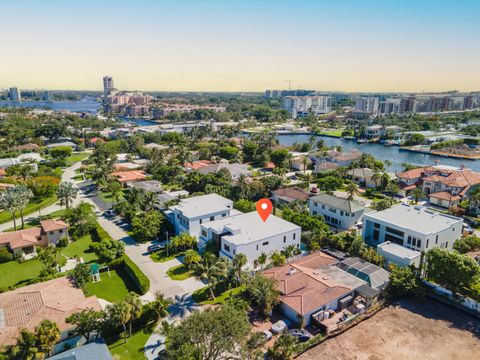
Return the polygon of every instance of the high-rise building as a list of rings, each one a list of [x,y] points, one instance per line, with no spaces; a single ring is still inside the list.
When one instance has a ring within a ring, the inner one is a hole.
[[[416,111],[416,102],[415,97],[410,97],[406,98],[401,98],[399,108],[399,113],[403,114],[404,113],[415,113]]]
[[[21,102],[21,97],[20,92],[17,87],[10,87],[9,91],[10,97],[10,99],[14,102]]]
[[[45,92],[44,90],[43,96],[43,100],[47,102],[52,102],[53,100],[52,96],[50,92],[51,91],[46,90]]]
[[[355,109],[358,110],[369,113],[377,113],[379,108],[379,98],[377,97],[360,97],[362,98],[357,98],[355,104]]]
[[[111,94],[111,93],[114,88],[113,78],[110,76],[104,76],[103,78],[104,96],[106,97]]]
[[[287,96],[283,98],[283,105],[284,109],[290,112],[293,118],[300,116],[305,115],[311,112],[315,114],[323,114],[327,113],[331,111],[331,97],[327,96],[322,96],[312,95],[310,96]]]

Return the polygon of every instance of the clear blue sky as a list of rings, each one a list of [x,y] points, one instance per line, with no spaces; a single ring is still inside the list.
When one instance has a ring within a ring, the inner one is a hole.
[[[15,85],[23,88],[78,89],[101,89],[101,76],[108,74],[114,76],[116,87],[123,89],[164,90],[199,90],[254,91],[287,86],[285,80],[292,80],[292,86],[326,90],[371,91],[471,90],[480,89],[480,1],[466,0],[406,0],[402,1],[384,0],[306,0],[272,1],[268,0],[138,1],[18,1],[2,3],[0,14],[0,28],[2,36],[0,68],[0,88]]]

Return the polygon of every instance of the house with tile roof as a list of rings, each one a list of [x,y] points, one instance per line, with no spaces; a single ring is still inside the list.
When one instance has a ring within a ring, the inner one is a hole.
[[[302,189],[297,187],[285,187],[287,188],[282,188],[272,191],[272,199],[277,205],[281,205],[288,204],[294,202],[305,202],[309,199],[310,195],[309,193]]]
[[[48,319],[56,323],[60,329],[61,335],[61,341],[71,336],[74,328],[71,324],[66,323],[66,318],[75,313],[90,308],[99,312],[102,308],[96,296],[85,297],[83,291],[75,286],[75,284],[67,277],[59,278],[23,287],[8,292],[0,293],[0,344],[9,346],[16,344],[16,338],[19,336],[21,329],[25,328],[32,331],[44,320]]]
[[[16,256],[21,256],[25,258],[31,258],[36,256],[36,247],[38,246],[45,247],[49,245],[57,245],[60,239],[68,236],[68,224],[59,219],[42,220],[39,227],[28,228],[10,232],[6,232],[0,233],[0,247],[5,247]]]
[[[423,192],[427,195],[431,204],[446,208],[457,205],[464,198],[471,187],[480,183],[480,173],[475,172],[463,166],[459,168],[441,165],[437,165],[427,167],[419,168],[407,171],[397,174],[400,187],[405,191],[411,190],[416,187],[421,187]]]
[[[311,215],[320,215],[324,218],[326,223],[331,226],[340,230],[346,230],[353,227],[363,219],[365,208],[359,202],[324,193],[316,196],[311,197],[308,201],[309,210]]]
[[[338,260],[333,257],[322,252],[316,252],[293,261],[283,266],[271,268],[261,272],[265,277],[275,279],[280,293],[280,309],[285,316],[296,323],[303,317],[305,325],[309,325],[313,316],[321,311],[333,310],[338,311],[348,304],[343,299],[353,299],[355,290],[365,285],[366,282],[337,267]]]
[[[142,170],[131,170],[127,171],[117,171],[112,173],[112,177],[113,175],[119,183],[120,182],[123,186],[124,185],[128,182],[143,181],[144,179],[145,181],[148,176],[146,172]]]

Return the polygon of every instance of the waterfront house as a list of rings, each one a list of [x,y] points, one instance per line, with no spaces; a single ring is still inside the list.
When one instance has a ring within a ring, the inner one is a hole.
[[[360,186],[364,186],[368,188],[373,188],[381,186],[381,177],[384,173],[377,173],[369,168],[355,168],[347,171],[346,173],[349,178]],[[397,177],[393,173],[387,172],[388,177],[389,181],[392,180],[396,180]]]
[[[215,173],[222,169],[228,170],[233,180],[238,180],[241,175],[248,177],[252,175],[252,173],[249,169],[249,167],[247,164],[231,163],[216,163],[218,164],[213,164],[206,166],[200,167],[197,171],[203,174]]]
[[[335,150],[323,151],[319,151],[309,154],[309,158],[316,164],[320,164],[326,162],[330,162],[338,165],[339,166],[349,166],[352,162],[357,161],[362,157],[362,153],[355,149],[347,153],[340,152]]]
[[[451,250],[455,241],[461,237],[462,231],[463,219],[434,211],[424,207],[405,204],[399,204],[382,211],[367,213],[364,215],[363,228],[363,238],[366,243],[372,246],[376,246],[384,242],[389,241],[413,250],[420,251],[427,251],[432,248],[439,247]]]
[[[264,223],[256,211],[247,213],[238,213],[226,218],[201,224],[201,233],[199,247],[203,248],[208,241],[215,241],[219,250],[220,256],[232,260],[238,254],[243,254],[247,257],[248,266],[252,268],[256,259],[263,253],[269,255],[276,251],[280,251],[290,245],[300,248],[301,232],[301,227],[285,220],[274,215],[270,215]]]
[[[362,220],[365,210],[364,206],[355,201],[324,193],[310,198],[308,202],[309,210],[311,215],[320,215],[324,218],[326,223],[331,226],[340,230],[346,230],[353,227]]]

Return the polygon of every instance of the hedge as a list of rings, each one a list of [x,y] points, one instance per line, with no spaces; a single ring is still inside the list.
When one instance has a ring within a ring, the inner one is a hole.
[[[143,295],[149,291],[150,287],[150,281],[148,278],[132,260],[126,255],[124,255],[123,260],[124,267],[127,272],[137,284],[139,288],[141,294]]]

